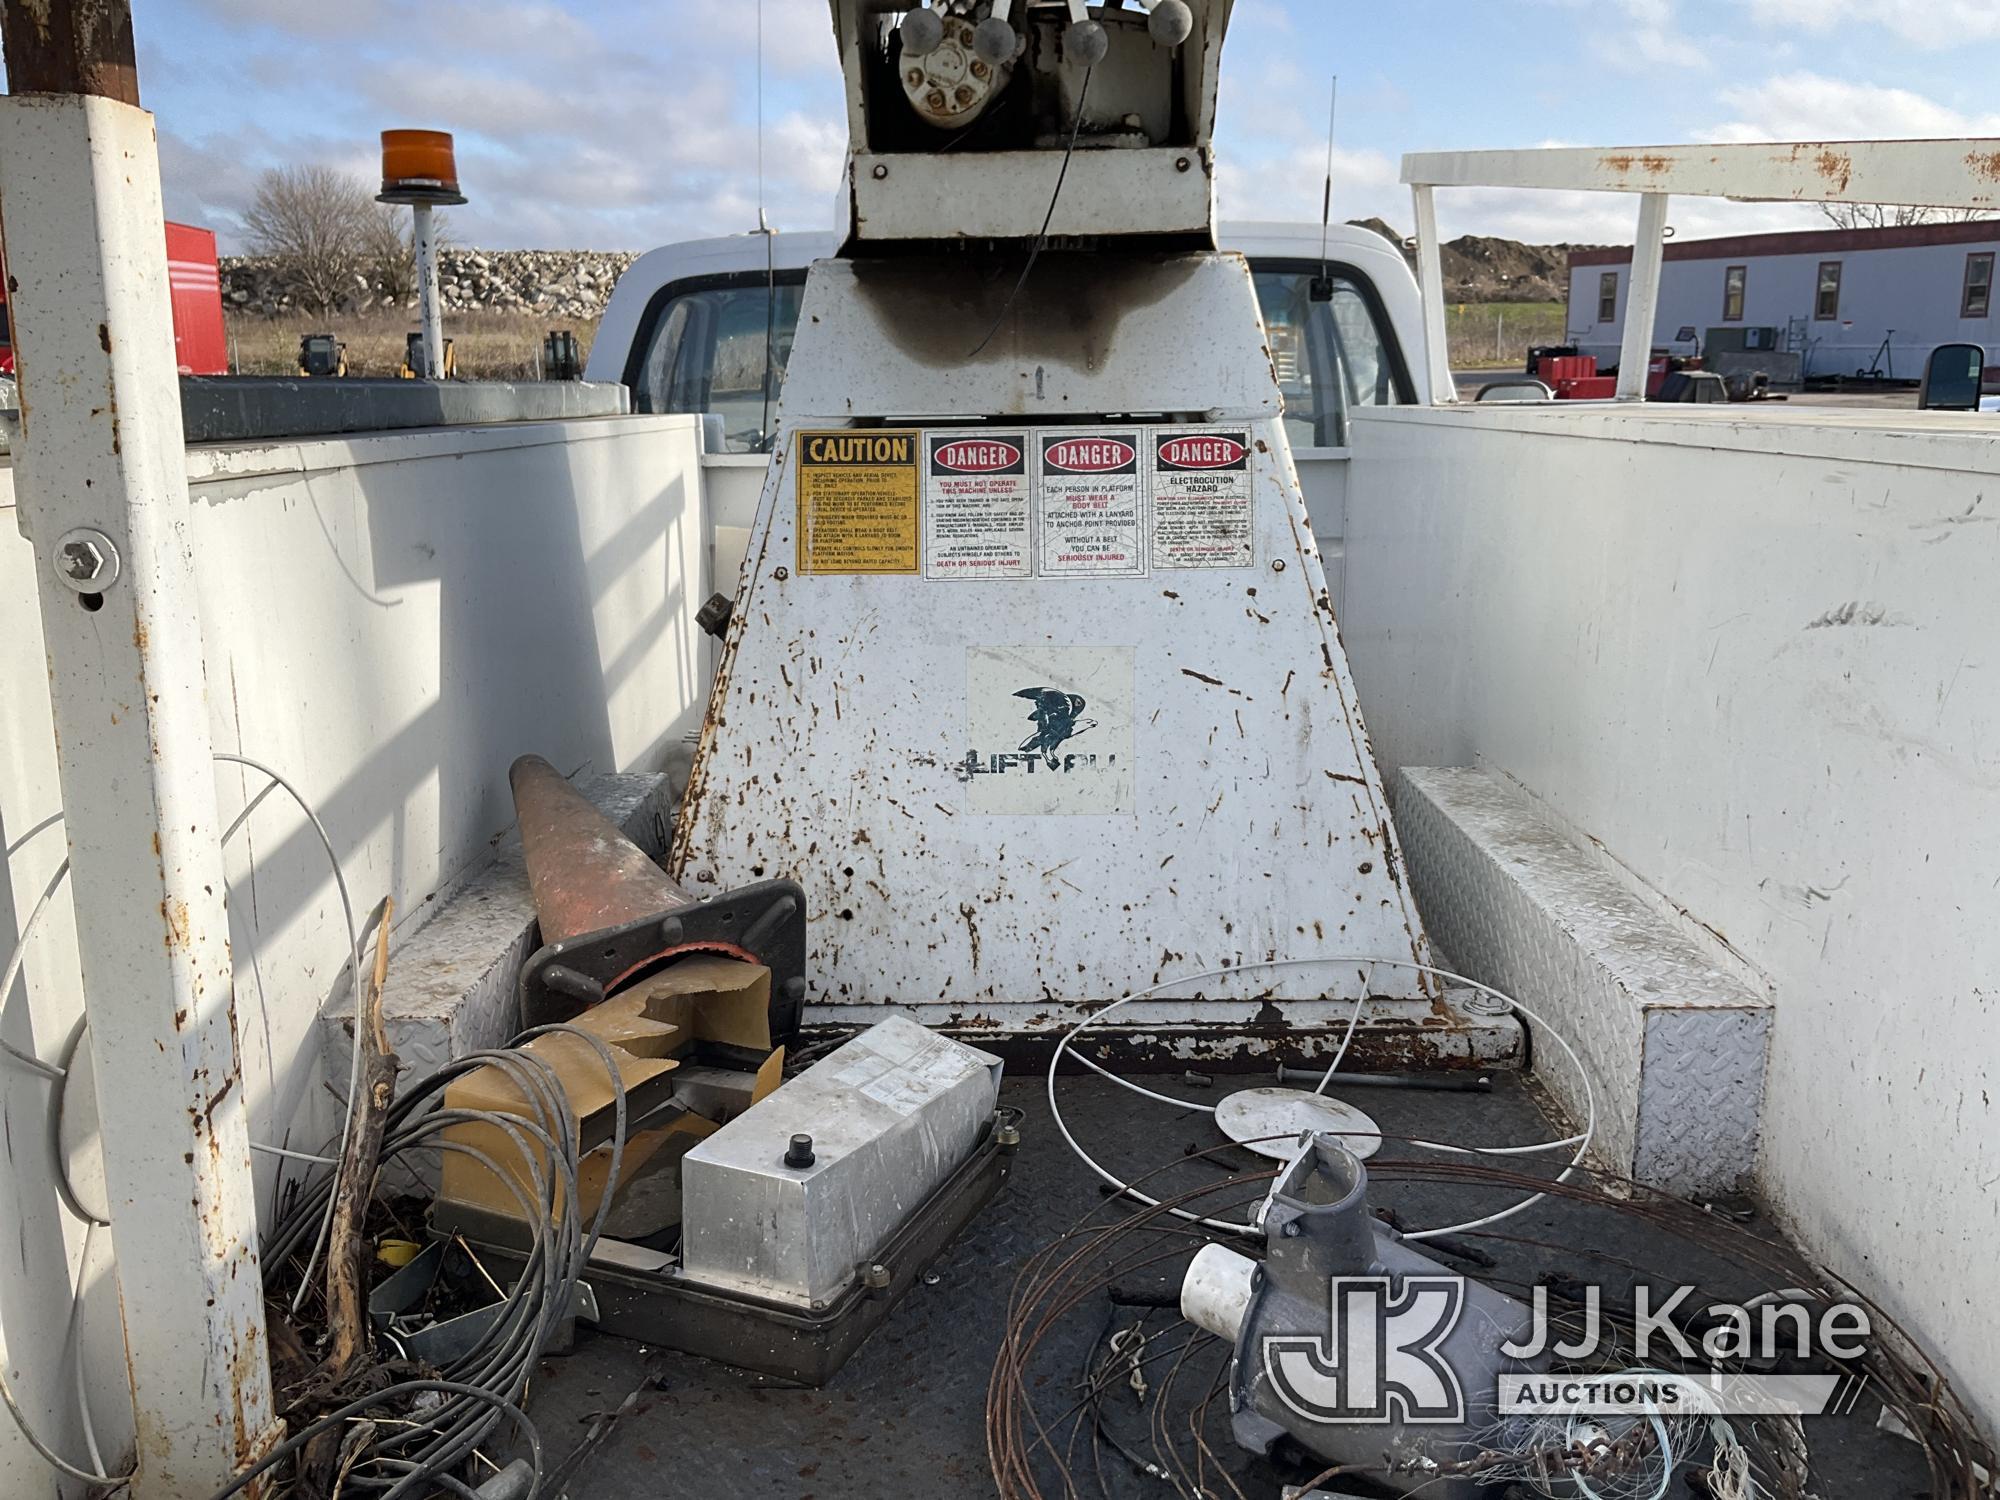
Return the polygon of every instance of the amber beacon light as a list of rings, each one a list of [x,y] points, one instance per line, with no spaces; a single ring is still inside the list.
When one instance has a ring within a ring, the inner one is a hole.
[[[417,372],[430,381],[444,378],[444,342],[434,208],[468,202],[460,190],[452,137],[447,131],[394,129],[381,131],[382,183],[377,202],[410,205],[413,219],[413,248],[416,265],[423,369]]]
[[[459,188],[453,138],[449,132],[413,129],[394,129],[381,131],[382,183],[378,201],[403,204],[460,205],[467,201]]]

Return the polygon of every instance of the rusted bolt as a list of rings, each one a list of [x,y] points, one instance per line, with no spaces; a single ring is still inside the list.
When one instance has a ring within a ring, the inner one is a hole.
[[[933,90],[927,97],[926,102],[928,107],[934,111],[943,110],[947,104],[947,98],[941,90]]]
[[[67,587],[80,594],[101,594],[117,579],[121,566],[120,556],[115,545],[106,534],[93,528],[76,528],[58,537],[53,564],[56,577]]]
[[[970,71],[973,77],[983,79],[989,76],[990,70],[989,66],[983,59],[974,59],[970,66]]]
[[[954,96],[957,103],[962,106],[970,104],[975,96],[974,91],[970,85],[960,84],[955,91]]]
[[[906,75],[907,83],[913,87],[920,86],[924,80],[924,74],[922,69],[912,68]]]

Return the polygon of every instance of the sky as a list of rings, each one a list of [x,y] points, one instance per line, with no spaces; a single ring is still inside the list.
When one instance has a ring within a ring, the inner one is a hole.
[[[476,247],[630,249],[755,228],[759,204],[759,0],[135,0],[142,100],[158,117],[168,215],[216,228],[226,251],[241,248],[240,216],[265,168],[315,162],[379,176],[378,130],[399,126],[452,130],[468,205],[453,212],[452,238]],[[1225,55],[1218,144],[1220,209],[1228,219],[1318,219],[1324,174],[1329,88],[1340,77],[1334,209],[1339,218],[1381,217],[1406,233],[1411,219],[1398,159],[1408,150],[2000,134],[2000,0],[1267,0],[1238,0]],[[846,139],[826,0],[761,0],[763,202],[774,228],[828,228]],[[1459,191],[1439,195],[1441,230],[1547,242],[1630,242],[1633,202],[1620,195]],[[1815,208],[1676,199],[1671,219],[1677,235],[1702,235],[1822,224]]]

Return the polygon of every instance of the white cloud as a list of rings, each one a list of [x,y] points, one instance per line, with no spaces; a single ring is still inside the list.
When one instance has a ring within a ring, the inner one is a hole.
[[[1598,33],[1593,39],[1593,51],[1603,60],[1626,71],[1644,72],[1664,68],[1702,69],[1711,66],[1705,50],[1678,30],[1674,0],[1619,0],[1618,7],[1624,22],[1611,31]]]
[[[1886,29],[1903,40],[1923,48],[1944,48],[1984,40],[2000,39],[2000,8],[1990,0],[1750,0],[1749,13],[1758,24],[1775,29],[1795,29],[1822,35],[1850,25],[1875,25]]]
[[[1701,139],[1725,142],[1956,137],[2000,134],[2000,114],[1965,114],[1910,90],[1847,81],[1801,71],[1771,77],[1758,84],[1725,89],[1718,97],[1720,104],[1735,115],[1701,134]]]

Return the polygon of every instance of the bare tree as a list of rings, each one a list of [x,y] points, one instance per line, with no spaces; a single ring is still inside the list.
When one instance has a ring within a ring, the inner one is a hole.
[[[1980,210],[1965,208],[1946,208],[1900,205],[1821,203],[1819,208],[1829,222],[1842,229],[1896,227],[1934,223],[1954,223],[1975,221],[1985,216]]]
[[[325,166],[312,165],[268,170],[259,181],[251,207],[243,216],[251,251],[270,259],[280,280],[303,309],[319,315],[335,310],[357,289],[356,277],[364,274],[365,236],[376,209],[361,180]]]
[[[413,304],[418,290],[413,221],[409,210],[403,206],[378,204],[363,226],[362,272],[385,301],[395,305]],[[433,213],[433,235],[441,250],[450,243],[446,215]]]

